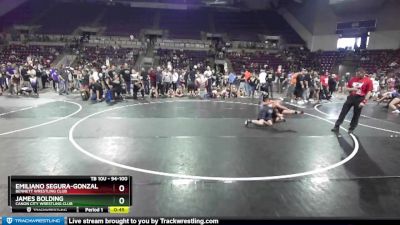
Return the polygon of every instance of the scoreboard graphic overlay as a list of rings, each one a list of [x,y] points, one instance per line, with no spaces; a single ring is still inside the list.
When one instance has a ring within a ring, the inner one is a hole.
[[[12,212],[58,213],[62,212],[81,213],[129,213],[129,208],[132,204],[132,181],[131,176],[8,176],[8,204],[11,208]]]

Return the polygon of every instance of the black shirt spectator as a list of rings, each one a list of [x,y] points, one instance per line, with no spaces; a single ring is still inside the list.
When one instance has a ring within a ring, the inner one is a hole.
[[[143,81],[147,81],[148,79],[148,73],[146,71],[142,71],[141,74],[141,78],[142,76]]]
[[[156,81],[158,84],[162,83],[163,78],[162,73],[162,71],[157,71],[156,74]]]
[[[24,81],[29,81],[29,76],[27,72],[28,70],[26,68],[22,68],[21,71],[21,75]]]
[[[269,83],[273,83],[271,82],[275,81],[275,75],[273,71],[268,71],[270,72],[267,72],[266,81]]]
[[[190,70],[189,77],[189,81],[193,83],[195,82],[196,78],[196,74],[194,70],[192,70],[191,72]]]
[[[63,80],[68,81],[68,70],[69,69],[65,68],[61,70],[60,76],[61,76]]]
[[[130,82],[131,80],[130,70],[129,68],[126,68],[122,69],[120,73],[125,82]]]
[[[297,89],[301,90],[303,86],[303,82],[304,78],[302,74],[298,74],[297,78],[296,79],[296,89]]]
[[[305,73],[303,80],[305,87],[311,87],[313,86],[312,82],[311,75],[307,73],[306,75]]]
[[[336,85],[337,83],[334,77],[333,76],[329,76],[328,83],[330,95],[331,93],[331,96],[336,89]]]
[[[83,78],[81,83],[83,83],[81,84],[85,86],[89,85],[89,74],[85,73],[87,74],[83,75]]]

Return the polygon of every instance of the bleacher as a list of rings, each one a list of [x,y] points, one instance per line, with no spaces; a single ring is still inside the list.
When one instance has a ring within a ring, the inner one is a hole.
[[[204,68],[207,57],[207,51],[195,51],[185,50],[183,51],[179,50],[161,49],[157,49],[157,54],[160,58],[160,64],[163,65],[167,65],[168,61],[172,64],[173,68],[183,69],[188,67],[188,66],[192,67],[194,65],[200,64],[200,68]]]
[[[270,68],[277,69],[279,65],[283,65],[282,66],[286,65],[286,62],[281,58],[279,54],[270,54],[263,52],[256,52],[252,53],[232,53],[228,54],[228,59],[231,61],[233,69],[234,70],[236,74],[240,74],[244,68],[249,69],[254,69],[258,71],[260,68],[264,68],[265,64],[266,65]]]
[[[50,65],[63,50],[63,47],[50,46],[30,45],[29,46],[25,45],[17,45],[13,44],[5,47],[0,55],[0,64],[13,63],[17,63],[19,64],[26,63],[28,56],[37,60],[43,65]]]
[[[360,66],[364,68],[369,72],[371,73],[375,73],[379,70],[386,70],[390,68],[390,64],[394,62],[398,63],[399,65],[400,61],[400,50],[395,51],[393,50],[373,50],[369,51],[362,51],[359,53],[360,57],[359,67]]]
[[[94,63],[98,65],[105,65],[107,58],[110,63],[116,64],[126,62],[131,63],[129,64],[134,65],[137,59],[138,55],[138,50],[131,48],[115,48],[110,46],[108,47],[94,47],[86,46],[79,50],[77,61],[80,64],[90,63]]]
[[[116,36],[91,36],[90,40],[88,41],[88,45],[93,46],[119,46],[125,48],[143,48],[144,44],[140,41],[137,39],[131,39],[130,37]]]

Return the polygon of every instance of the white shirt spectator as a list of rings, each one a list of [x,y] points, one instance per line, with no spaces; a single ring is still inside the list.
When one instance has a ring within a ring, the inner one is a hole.
[[[372,80],[373,84],[373,92],[376,93],[379,91],[379,81],[378,81],[373,78],[369,78]]]
[[[204,73],[204,74],[206,78],[210,78],[212,75],[212,71],[210,70],[206,70]]]
[[[71,71],[72,70],[68,70],[68,81],[71,82],[73,81],[73,75]]]
[[[260,84],[262,84],[266,83],[266,79],[267,75],[265,71],[263,69],[259,75]]]
[[[197,82],[199,86],[199,88],[205,88],[207,80],[207,78],[202,74],[200,74],[197,79]]]
[[[178,73],[176,72],[174,72],[172,76],[172,82],[175,83],[178,81],[179,77]]]
[[[164,73],[166,74],[163,76],[164,83],[171,83],[172,81],[172,75],[170,71]]]
[[[132,70],[132,74],[131,75],[132,81],[139,81],[139,77],[140,75],[138,74],[140,73],[134,70]]]
[[[93,70],[93,72],[91,76],[91,78],[95,79],[93,80],[97,82],[99,79],[99,73],[97,71]]]
[[[32,69],[30,70],[28,70],[27,73],[31,78],[36,77],[36,70]]]

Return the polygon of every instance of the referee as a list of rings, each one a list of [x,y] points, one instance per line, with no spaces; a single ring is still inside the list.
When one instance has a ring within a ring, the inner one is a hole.
[[[366,71],[360,67],[356,72],[356,76],[350,79],[347,85],[347,89],[350,93],[346,101],[343,106],[340,114],[338,120],[337,120],[333,129],[330,130],[333,132],[339,132],[339,127],[343,122],[347,114],[352,106],[354,111],[353,115],[348,132],[350,135],[354,130],[358,124],[358,121],[361,114],[362,109],[366,104],[370,96],[373,89],[373,84],[371,80],[366,75]]]

